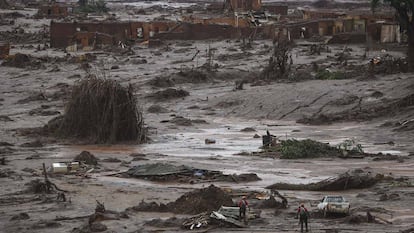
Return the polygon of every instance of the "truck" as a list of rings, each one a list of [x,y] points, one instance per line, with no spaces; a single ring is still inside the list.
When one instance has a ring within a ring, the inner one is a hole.
[[[320,203],[318,204],[317,208],[322,212],[325,218],[328,214],[334,213],[337,214],[342,214],[349,215],[350,209],[350,204],[344,197],[340,196],[324,196]]]

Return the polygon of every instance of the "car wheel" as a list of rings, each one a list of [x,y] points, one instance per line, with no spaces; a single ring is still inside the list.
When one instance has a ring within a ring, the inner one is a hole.
[[[323,217],[326,218],[327,214],[327,209],[325,207],[323,210]]]

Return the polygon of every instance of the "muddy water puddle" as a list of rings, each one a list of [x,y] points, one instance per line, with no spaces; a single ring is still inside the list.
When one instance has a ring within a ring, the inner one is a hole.
[[[175,164],[183,164],[195,167],[221,171],[227,174],[255,173],[263,180],[244,184],[230,185],[234,188],[247,188],[262,189],[266,186],[277,182],[300,183],[316,182],[352,168],[370,167],[381,171],[407,175],[412,174],[409,168],[414,164],[410,163],[398,164],[394,161],[383,161],[375,162],[364,159],[354,159],[344,160],[338,159],[288,160],[284,160],[235,155],[241,152],[249,152],[258,151],[262,143],[262,138],[253,138],[254,134],[265,135],[267,129],[274,135],[284,139],[291,138],[304,139],[303,135],[315,135],[315,139],[335,145],[349,138],[337,133],[342,130],[352,130],[354,126],[346,125],[327,126],[323,128],[297,125],[293,122],[275,122],[250,120],[245,122],[239,119],[223,118],[214,118],[208,126],[196,130],[192,129],[186,132],[170,133],[154,136],[151,143],[140,145],[126,145],[104,146],[89,145],[85,146],[71,146],[64,149],[60,156],[77,151],[87,150],[99,157],[104,156],[119,157],[130,159],[129,154],[134,153],[142,153],[149,154],[149,160],[145,163],[156,162],[169,162]],[[151,182],[137,180],[108,177],[101,173],[97,178],[102,181],[121,185],[153,186]],[[371,150],[387,148],[383,145],[377,146],[372,143],[368,145]],[[247,132],[240,131],[248,127],[255,129],[255,131]],[[206,144],[205,139],[215,140],[215,144]],[[131,166],[143,163],[144,162],[132,162]],[[177,185],[173,186],[187,187],[188,185]],[[391,151],[396,154],[402,153],[399,151]],[[162,154],[168,156],[160,156],[156,153]]]

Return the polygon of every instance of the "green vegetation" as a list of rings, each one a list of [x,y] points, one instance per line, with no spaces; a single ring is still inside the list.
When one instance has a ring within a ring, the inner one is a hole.
[[[278,157],[282,159],[304,159],[308,158],[329,157],[339,157],[358,156],[362,156],[366,155],[362,149],[362,145],[358,144],[353,140],[346,140],[337,146],[332,146],[327,143],[320,142],[309,139],[304,140],[289,139],[281,141],[269,147],[263,148],[262,154],[267,155],[273,155],[270,157]]]
[[[319,70],[321,71],[318,71],[315,77],[316,79],[325,80],[334,80],[345,79],[346,77],[344,73],[339,71]]]
[[[335,147],[331,147],[329,144],[323,143],[308,139],[300,141],[295,139],[290,139],[281,142],[280,150],[281,154],[280,158],[285,159],[297,159],[304,158],[327,157],[334,157],[342,155],[342,150]]]

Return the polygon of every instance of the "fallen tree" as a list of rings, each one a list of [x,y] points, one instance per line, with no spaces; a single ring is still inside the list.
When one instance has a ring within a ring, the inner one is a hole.
[[[318,182],[306,184],[276,183],[265,188],[275,190],[297,190],[320,191],[336,191],[350,189],[358,189],[367,188],[372,186],[384,177],[380,175],[375,176],[370,172],[366,172],[360,169],[356,169],[354,170],[345,172],[335,177],[332,177]]]
[[[71,98],[67,104],[65,113],[63,117],[50,121],[47,127],[49,131],[55,131],[58,136],[71,138],[82,139],[96,143],[113,143],[121,141],[137,141],[139,144],[145,140],[145,132],[142,111],[138,108],[136,99],[133,95],[133,89],[131,85],[127,88],[122,86],[115,80],[96,78],[94,75],[82,80],[73,86]]]

